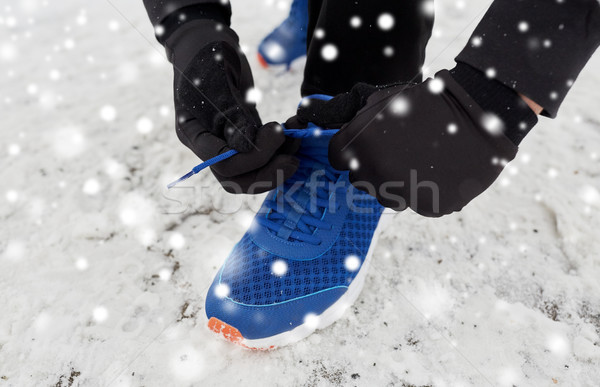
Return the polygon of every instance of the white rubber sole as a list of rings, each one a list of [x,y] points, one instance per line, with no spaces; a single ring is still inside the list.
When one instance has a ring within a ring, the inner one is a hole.
[[[245,348],[255,350],[270,350],[297,342],[305,338],[317,330],[323,329],[329,326],[342,317],[344,313],[356,300],[360,294],[363,288],[373,253],[381,232],[391,220],[393,211],[386,209],[382,215],[375,231],[364,262],[361,267],[358,273],[342,297],[318,316],[311,316],[302,324],[290,331],[281,333],[267,338],[250,340],[243,337],[239,331],[233,327],[215,318],[211,318],[208,323],[209,328],[215,332],[222,335],[226,340],[233,342]]]

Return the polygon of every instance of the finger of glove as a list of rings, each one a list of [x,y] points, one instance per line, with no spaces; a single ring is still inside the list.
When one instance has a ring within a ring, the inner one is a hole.
[[[360,128],[352,123],[343,126],[341,130],[333,136],[329,143],[328,152],[328,157],[331,165],[334,168],[341,171],[349,170],[353,161],[356,157],[352,144],[355,140],[357,136],[354,132],[359,132]]]
[[[224,177],[231,177],[247,173],[251,171],[256,170],[266,165],[273,156],[286,141],[281,125],[272,122],[265,125],[258,130],[254,143],[254,147],[251,151],[244,153],[239,153],[232,157],[215,164],[212,169]]]
[[[278,150],[277,153],[280,154],[286,154],[293,155],[297,153],[300,148],[302,141],[300,138],[296,138],[285,136],[285,140],[283,144]]]
[[[258,128],[252,121],[248,119],[250,113],[246,111],[247,109],[239,105],[231,106],[224,111],[218,113],[215,117],[213,127],[218,128],[223,128],[223,135],[229,147],[241,152],[248,152],[255,148],[254,142]]]
[[[349,181],[354,187],[356,189],[376,198],[381,205],[387,208],[390,208],[396,211],[402,211],[408,208],[409,197],[407,196],[406,186],[402,185],[387,186],[373,183],[372,179],[366,178],[362,174],[351,171],[349,174]]]
[[[284,125],[285,125],[286,128],[293,129],[306,129],[308,124],[308,122],[301,118],[296,115],[295,115],[287,119]]]
[[[350,94],[345,94],[339,95],[328,101],[307,99],[300,105],[297,111],[298,118],[303,122],[311,122],[319,126],[327,128],[338,128],[351,119],[357,111],[356,104],[353,105]]]
[[[363,83],[359,83],[353,87],[350,92],[337,95],[329,101],[315,100],[308,98],[298,108],[297,115],[302,121],[311,122],[327,128],[339,128],[345,123],[350,121],[355,115],[365,104],[369,96],[378,89],[374,86]]]
[[[377,191],[373,184],[372,184],[361,176],[360,174],[354,171],[350,171],[348,178],[350,182],[356,189],[360,191],[368,194],[374,197],[377,195]]]
[[[220,154],[228,149],[228,145],[224,139],[214,135],[207,130],[197,119],[189,117],[189,114],[184,113],[175,115],[177,122],[176,127],[177,135],[180,141],[195,153],[201,160],[207,160]]]
[[[296,157],[289,155],[277,155],[261,168],[241,175],[230,177],[224,176],[220,174],[212,167],[213,173],[227,192],[235,194],[258,194],[270,191],[280,185],[294,175],[299,165],[299,161]]]

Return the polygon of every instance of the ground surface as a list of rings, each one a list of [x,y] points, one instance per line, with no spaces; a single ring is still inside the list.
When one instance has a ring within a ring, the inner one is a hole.
[[[236,385],[324,386],[329,385],[394,386],[498,386],[596,385],[600,379],[600,115],[600,58],[597,54],[574,87],[557,120],[543,120],[522,144],[520,154],[488,192],[459,214],[431,221],[407,212],[398,215],[381,237],[362,296],[337,324],[293,346],[267,353],[248,352],[217,339],[205,327],[204,294],[218,267],[243,232],[260,197],[241,202],[220,190],[208,172],[195,178],[175,192],[166,192],[165,184],[197,163],[195,157],[177,142],[172,125],[171,69],[156,42],[140,1],[3,1],[0,10],[0,180],[2,184],[0,217],[0,386],[221,386]],[[296,63],[290,74],[258,69],[254,50],[261,37],[286,15],[287,2],[234,0],[234,22],[249,53],[263,98],[259,108],[265,120],[283,120],[294,112],[303,63]],[[452,58],[466,41],[487,2],[472,0],[439,2],[435,33],[428,50],[428,73],[452,65]]]

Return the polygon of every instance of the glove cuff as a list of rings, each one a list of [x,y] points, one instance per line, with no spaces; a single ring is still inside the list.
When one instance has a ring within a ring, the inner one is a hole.
[[[455,68],[449,70],[451,75],[465,90],[471,97],[485,112],[489,112],[494,114],[504,122],[504,133],[515,145],[519,145],[522,140],[537,123],[538,120],[536,115],[516,92],[508,87],[497,81],[488,77],[480,71],[464,63],[458,62]]]

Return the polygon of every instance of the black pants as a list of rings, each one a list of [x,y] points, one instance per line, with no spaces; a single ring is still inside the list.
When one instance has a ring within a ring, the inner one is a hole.
[[[360,82],[381,85],[397,82],[421,81],[426,46],[431,34],[434,17],[423,12],[424,0],[404,0],[400,1],[378,0],[337,1],[333,0],[309,0],[308,53],[302,88],[302,95],[321,94],[335,95],[350,90],[354,84]]]
[[[600,8],[598,0],[495,0],[475,30],[468,44],[456,59],[484,73],[493,68],[496,80],[530,98],[545,108],[543,114],[554,117],[575,80],[600,43]],[[431,33],[433,17],[423,12],[426,0],[309,0],[308,56],[301,94],[306,95],[315,93],[336,94],[347,91],[357,82],[384,84],[421,79],[421,69],[424,59],[426,45]],[[209,17],[230,25],[231,8],[229,2],[220,0],[143,0],[149,16],[155,26],[162,25],[166,31],[164,38],[182,22],[176,14],[184,8],[188,21],[195,17]],[[379,21],[383,13],[392,17],[383,17],[381,27]],[[354,27],[351,19],[358,15]]]

